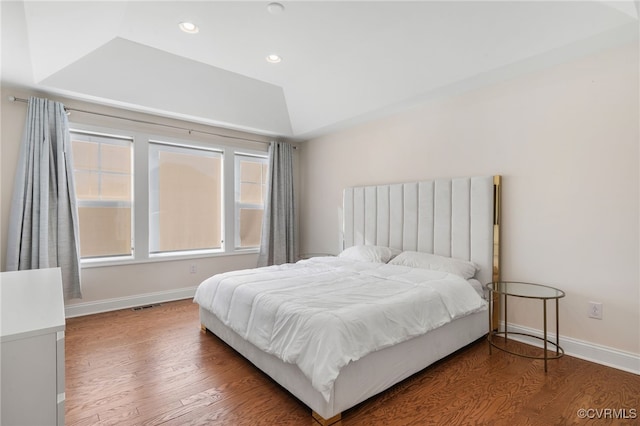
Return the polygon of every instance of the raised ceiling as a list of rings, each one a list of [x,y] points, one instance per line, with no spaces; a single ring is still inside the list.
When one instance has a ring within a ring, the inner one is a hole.
[[[270,14],[267,2],[237,1],[68,1],[2,1],[2,81],[5,85],[28,88],[161,115],[287,138],[304,139],[433,99],[488,84],[638,38],[638,1],[407,1],[282,1],[283,13]],[[199,26],[198,34],[186,34],[177,27],[180,21],[191,21]],[[266,61],[266,56],[275,53],[283,58],[277,65]]]

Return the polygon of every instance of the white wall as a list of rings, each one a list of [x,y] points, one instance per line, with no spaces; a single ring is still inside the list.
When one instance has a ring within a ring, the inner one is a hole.
[[[182,260],[140,263],[125,265],[82,268],[83,299],[73,300],[67,303],[67,313],[73,315],[178,298],[191,297],[196,286],[204,279],[216,273],[256,266],[257,257],[256,253],[217,256]],[[24,98],[34,95],[62,101],[68,107],[82,109],[155,122],[159,122],[216,133],[268,141],[269,138],[244,133],[131,112],[49,95],[45,93],[30,93],[7,87],[1,87],[1,136],[0,231],[0,254],[2,270],[6,270],[6,256],[8,220],[14,178],[27,108],[26,103],[10,102],[8,96]],[[159,127],[74,112],[69,119],[73,122],[100,127],[145,132],[157,134],[161,131]],[[211,141],[219,146],[229,143],[227,139],[199,134],[189,136],[188,132],[162,128],[162,135],[188,141],[191,137],[204,142]],[[244,148],[265,150],[264,146],[246,142]],[[192,274],[189,267],[195,264],[197,272]],[[235,146],[244,144],[234,139]]]
[[[340,249],[341,190],[347,186],[430,179],[435,177],[503,174],[503,278],[551,284],[563,289],[567,295],[560,303],[561,336],[640,355],[639,232],[639,99],[638,44],[633,44],[607,51],[452,98],[440,100],[402,113],[306,142],[301,148],[301,251],[337,253]],[[510,320],[522,326],[541,329],[541,306],[527,303],[511,303]],[[604,303],[604,320],[587,319],[587,301]]]

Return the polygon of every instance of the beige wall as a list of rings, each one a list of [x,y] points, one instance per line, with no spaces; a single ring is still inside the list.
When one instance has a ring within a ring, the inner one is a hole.
[[[306,142],[301,149],[301,251],[337,253],[340,249],[341,190],[346,186],[408,181],[444,177],[503,174],[503,278],[552,284],[564,290],[567,296],[560,303],[561,335],[640,355],[639,230],[639,100],[638,45],[634,44],[601,53],[448,99],[437,101],[402,113]],[[510,319],[522,326],[541,329],[541,306],[528,304],[511,304]],[[604,320],[587,319],[587,301],[603,302]]]
[[[240,254],[192,259],[142,263],[114,266],[83,268],[82,274],[83,300],[72,300],[67,306],[93,304],[114,300],[120,300],[148,294],[178,291],[177,294],[185,294],[181,290],[196,287],[204,278],[219,272],[254,267],[257,261],[257,254]],[[269,138],[173,120],[52,96],[45,93],[31,93],[18,90],[14,88],[2,87],[1,94],[1,134],[0,155],[1,159],[0,206],[0,231],[2,272],[6,267],[6,255],[8,218],[14,178],[27,108],[26,103],[10,102],[8,96],[27,98],[31,95],[42,96],[51,99],[63,101],[66,106],[76,108],[180,126],[212,132],[268,141]],[[74,112],[69,120],[79,123],[107,128],[148,132],[152,134],[159,134],[158,127]],[[196,139],[200,141],[212,141],[219,145],[225,145],[225,139],[199,134],[189,135],[184,131],[163,129],[163,135],[183,140]],[[265,146],[246,142],[244,148],[265,150]],[[191,265],[196,265],[197,273],[191,273]],[[236,146],[239,142],[233,141]]]

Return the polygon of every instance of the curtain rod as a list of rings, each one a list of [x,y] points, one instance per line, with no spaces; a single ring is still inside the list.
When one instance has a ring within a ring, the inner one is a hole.
[[[186,131],[190,134],[194,132],[204,134],[226,138],[251,142],[256,143],[269,144],[269,142],[234,136],[227,135],[182,127],[178,126],[131,118],[124,117],[116,115],[102,113],[73,108],[64,106],[64,110],[69,112],[71,111],[89,114],[118,119],[130,121],[143,124],[147,124],[166,127]],[[12,102],[19,102],[28,103],[27,99],[15,97],[16,96],[8,96],[8,99]]]

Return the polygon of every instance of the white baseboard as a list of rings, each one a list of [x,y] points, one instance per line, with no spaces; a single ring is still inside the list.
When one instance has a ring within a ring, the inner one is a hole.
[[[191,287],[167,291],[150,293],[139,295],[83,303],[73,304],[65,306],[65,317],[69,318],[111,311],[130,308],[152,304],[172,301],[193,298],[197,287]]]
[[[560,339],[559,343],[567,355],[604,365],[625,371],[640,375],[640,355],[627,352],[581,340],[560,335]],[[511,332],[526,333],[542,338],[543,332],[539,330],[517,325],[509,324],[508,331]],[[525,336],[515,334],[508,337],[537,347],[542,347],[543,343],[541,340]],[[555,342],[556,337],[555,333],[547,333],[549,340]],[[504,322],[501,321],[501,329],[504,329]]]

